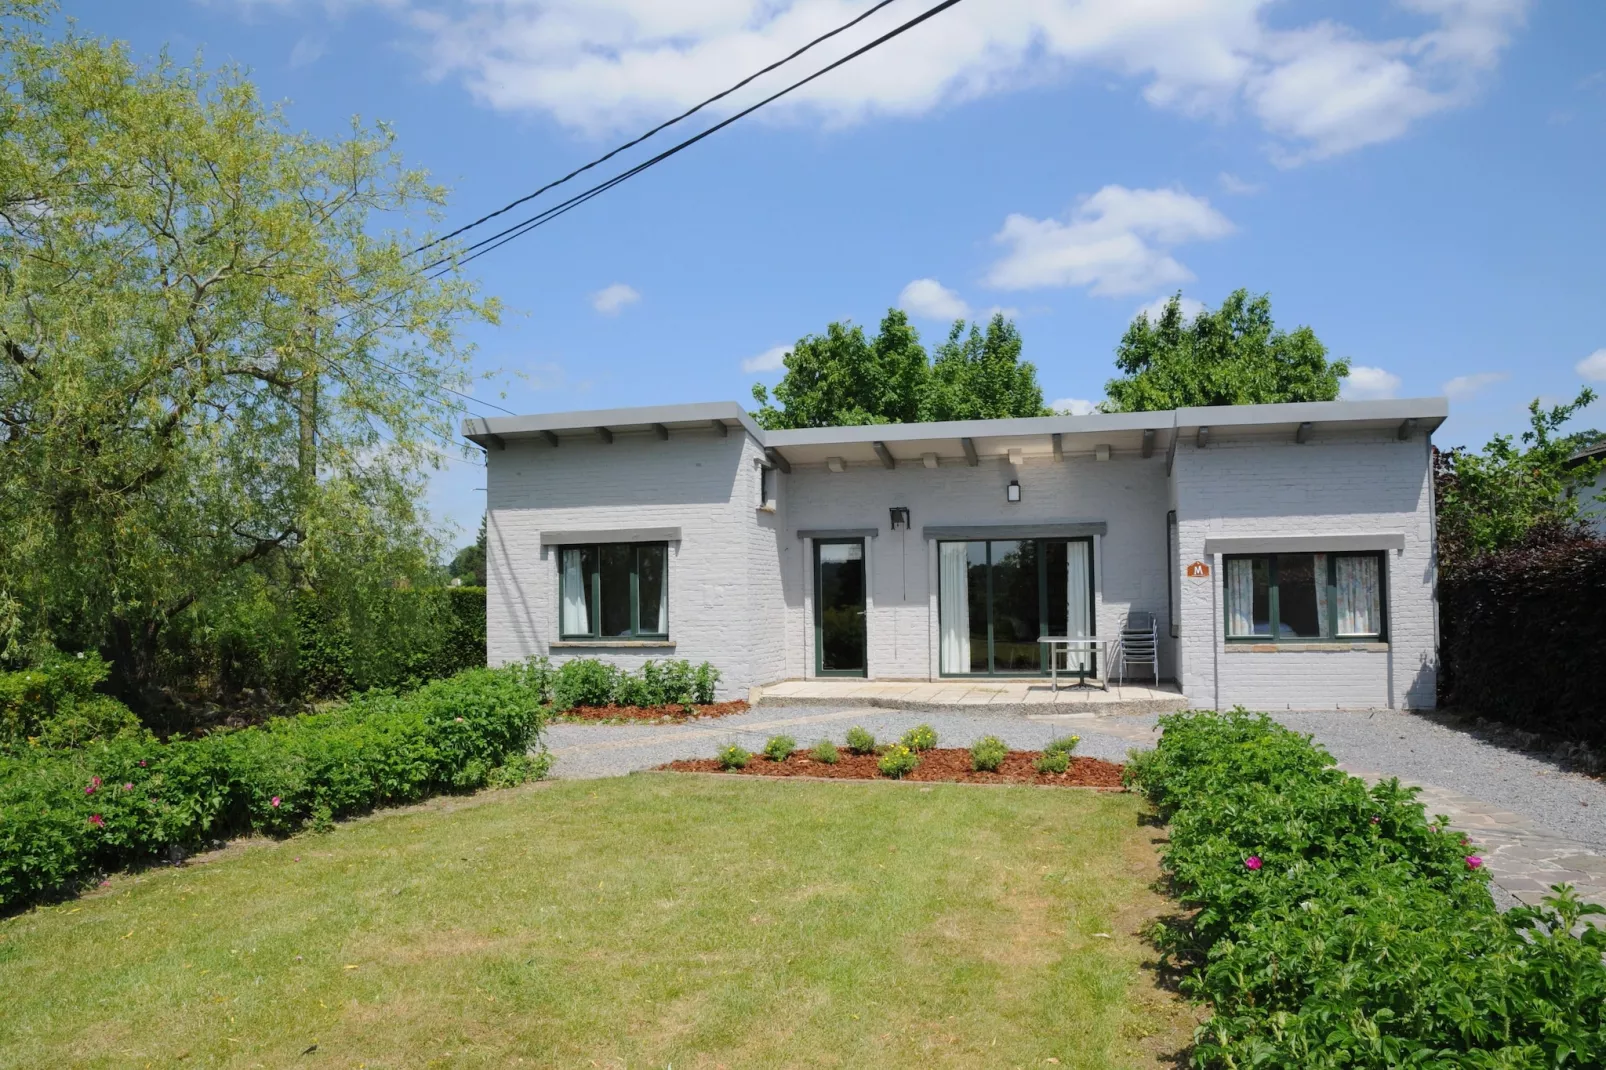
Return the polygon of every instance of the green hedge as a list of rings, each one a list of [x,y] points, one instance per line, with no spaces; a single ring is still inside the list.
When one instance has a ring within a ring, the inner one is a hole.
[[[96,654],[66,655],[52,650],[28,667],[14,672],[0,672],[0,750],[38,743],[50,747],[69,747],[139,729],[139,720],[122,702],[94,691],[109,675],[109,665]]]
[[[519,758],[538,740],[542,717],[540,688],[527,666],[471,670],[404,695],[369,693],[328,711],[271,721],[263,726],[164,744],[147,735],[125,736],[65,752],[34,748],[0,759],[0,908],[70,892],[100,873],[158,858],[175,846],[187,848],[250,831],[282,836],[306,824],[484,785],[498,767]]]
[[[302,592],[295,601],[296,675],[301,693],[314,696],[335,696],[376,687],[407,688],[486,664],[486,589],[482,587],[399,588],[347,602],[324,598],[315,592]]]
[[[713,703],[721,673],[707,661],[693,667],[687,660],[646,661],[636,673],[593,658],[578,658],[565,661],[554,671],[546,658],[540,658],[531,663],[531,673],[541,679],[541,685],[556,710],[563,711],[576,707],[631,706],[645,707]]]
[[[1156,804],[1171,826],[1164,867],[1190,918],[1159,927],[1157,940],[1170,961],[1186,970],[1184,991],[1213,1005],[1214,1015],[1199,1028],[1193,1058],[1196,1067],[1582,1067],[1606,1065],[1606,931],[1579,924],[1584,913],[1601,913],[1562,890],[1542,907],[1496,912],[1475,845],[1425,816],[1413,790],[1388,780],[1371,788],[1336,769],[1332,757],[1304,737],[1243,711],[1165,717],[1158,749],[1134,757],[1128,775]]]

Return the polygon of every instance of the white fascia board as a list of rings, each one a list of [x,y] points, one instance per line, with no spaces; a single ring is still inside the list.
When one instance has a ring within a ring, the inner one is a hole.
[[[521,438],[544,431],[557,432],[588,432],[598,427],[639,427],[710,424],[716,421],[738,424],[757,440],[763,442],[763,432],[740,405],[734,402],[707,402],[687,404],[591,410],[495,417],[480,417],[464,419],[462,427],[463,436],[476,440],[483,437]]]
[[[882,424],[857,426],[774,430],[765,432],[765,445],[775,447],[883,442],[1002,438],[1150,429],[1168,429],[1173,426],[1173,415],[1170,411],[1112,414],[1099,414],[904,424]]]
[[[1387,423],[1414,419],[1427,428],[1435,428],[1448,417],[1448,400],[1443,397],[1292,403],[1182,408],[1175,411],[1176,426],[1181,430],[1192,430],[1200,427],[1225,428],[1287,425],[1292,426],[1307,422],[1315,424],[1351,423]]]

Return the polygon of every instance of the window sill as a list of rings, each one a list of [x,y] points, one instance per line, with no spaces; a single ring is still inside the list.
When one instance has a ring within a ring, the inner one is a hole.
[[[609,639],[589,639],[585,640],[568,640],[554,641],[549,644],[551,649],[672,649],[676,644],[674,640],[631,640]]]
[[[777,512],[777,505],[773,502],[768,502],[755,508],[759,512],[773,514]]]
[[[1341,652],[1388,652],[1389,646],[1388,642],[1368,641],[1345,641],[1339,642],[1325,641],[1303,642],[1258,642],[1232,640],[1225,644],[1226,653],[1260,653]]]

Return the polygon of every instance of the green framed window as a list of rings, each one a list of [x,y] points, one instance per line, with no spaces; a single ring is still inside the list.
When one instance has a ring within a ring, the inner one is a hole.
[[[1227,556],[1224,562],[1223,583],[1227,641],[1289,642],[1351,640],[1382,641],[1386,634],[1385,555],[1378,552],[1360,553],[1290,553]]]
[[[566,639],[666,639],[668,635],[667,542],[648,542],[561,546],[558,553],[560,600],[560,637]]]

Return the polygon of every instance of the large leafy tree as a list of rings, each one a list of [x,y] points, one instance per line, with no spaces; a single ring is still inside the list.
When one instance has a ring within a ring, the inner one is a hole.
[[[774,403],[764,385],[756,383],[752,393],[760,408],[753,415],[764,428],[793,428],[915,422],[989,416],[1032,416],[1046,414],[1032,364],[1020,362],[1021,339],[1013,324],[996,315],[985,331],[957,321],[933,364],[904,312],[890,308],[873,338],[857,325],[833,322],[822,335],[805,335],[785,358],[786,374],[774,390]]]
[[[1535,530],[1578,530],[1582,507],[1596,497],[1592,485],[1602,471],[1601,461],[1578,456],[1602,440],[1599,430],[1563,430],[1597,396],[1585,386],[1573,401],[1544,408],[1536,398],[1529,406],[1529,428],[1518,437],[1496,434],[1479,453],[1459,447],[1437,455],[1437,525],[1441,561],[1450,569],[1468,563],[1481,553],[1495,552],[1521,545]]]
[[[405,255],[416,240],[385,228],[387,217],[407,218],[442,205],[443,191],[400,163],[389,128],[354,124],[350,136],[329,142],[293,132],[239,72],[138,65],[123,47],[74,34],[47,38],[11,24],[4,33],[5,92],[0,92],[0,657],[20,658],[35,643],[106,651],[122,691],[136,699],[154,683],[170,636],[185,632],[204,639],[234,614],[277,616],[294,588],[345,590],[404,582],[408,570],[428,570],[436,552],[416,506],[421,471],[454,436],[454,412],[441,390],[465,386],[468,354],[458,335],[465,318],[495,318],[497,309],[452,275],[431,280]]]
[[[1327,350],[1308,326],[1286,332],[1274,326],[1268,294],[1252,296],[1242,288],[1229,295],[1218,309],[1201,311],[1190,323],[1182,314],[1179,294],[1172,297],[1156,322],[1143,313],[1132,322],[1118,346],[1116,363],[1123,375],[1106,383],[1106,412],[1149,411],[1181,407],[1335,400],[1349,369],[1348,359],[1327,360]]]
[[[875,337],[867,337],[861,326],[833,321],[822,335],[809,335],[799,340],[785,359],[786,374],[773,393],[776,405],[771,405],[768,391],[760,384],[754,386],[753,395],[760,407],[755,415],[763,427],[792,428],[916,421],[927,371],[927,355],[903,311],[892,309],[886,314]]]
[[[945,343],[938,348],[921,405],[921,420],[962,420],[1047,415],[1034,364],[1021,361],[1022,339],[1016,326],[996,313],[984,331],[972,323],[967,333],[962,322],[954,324]]]

